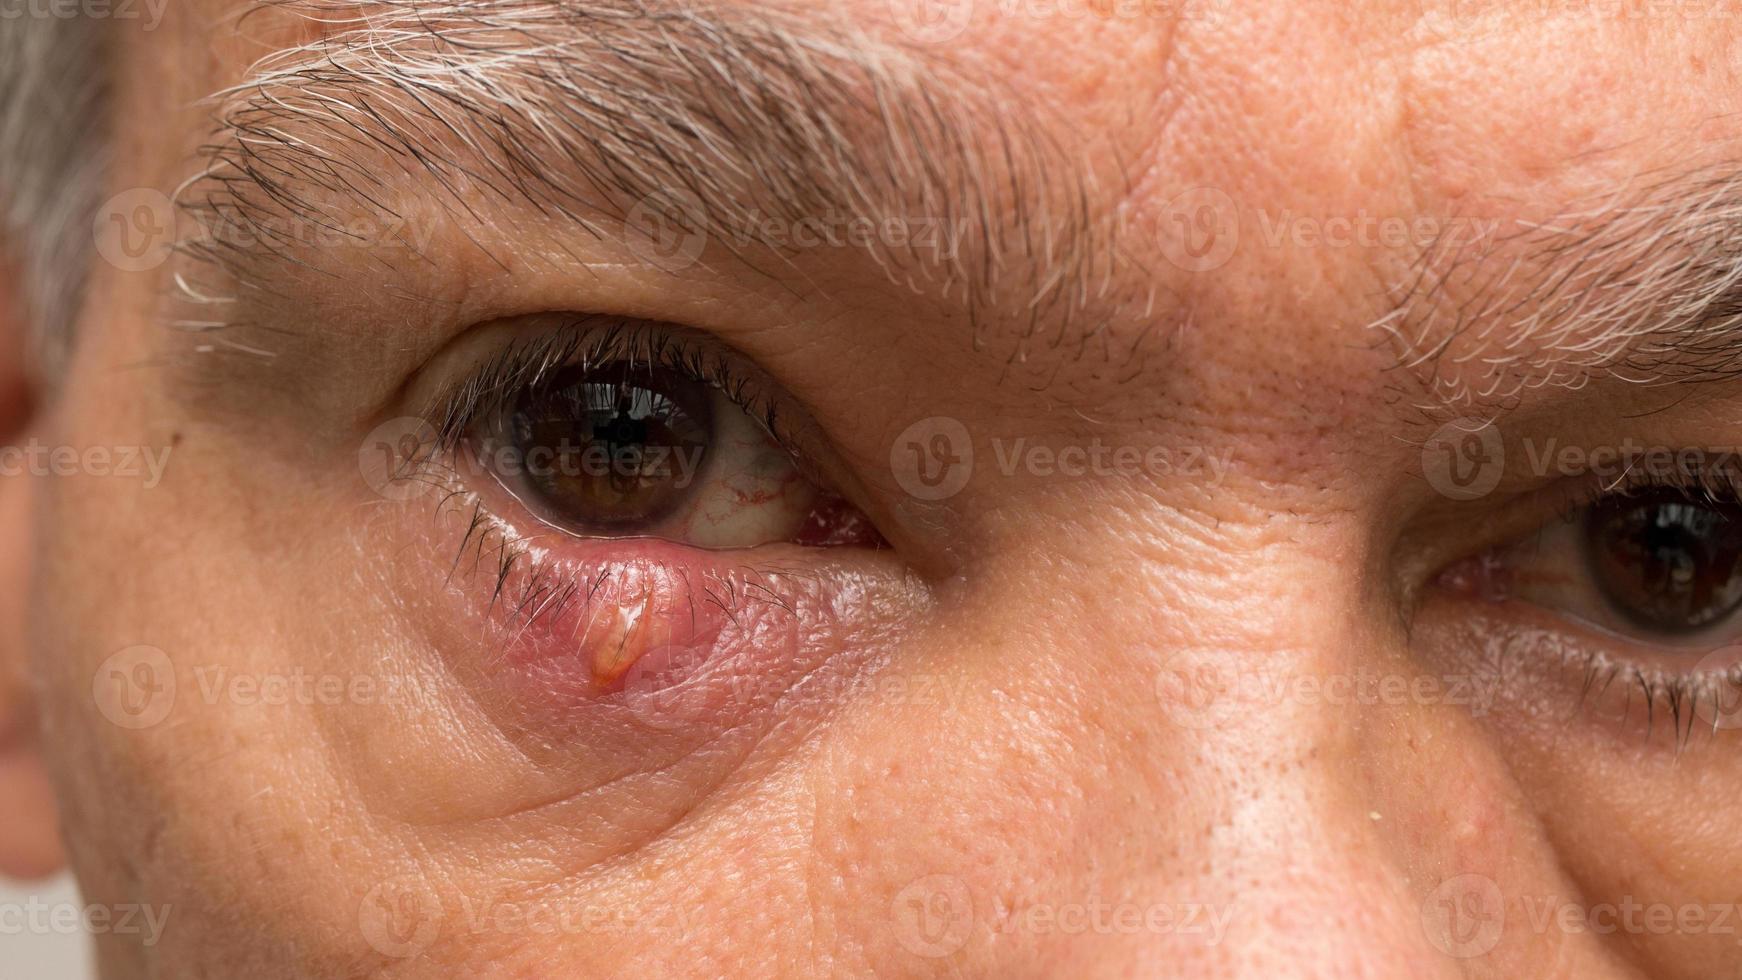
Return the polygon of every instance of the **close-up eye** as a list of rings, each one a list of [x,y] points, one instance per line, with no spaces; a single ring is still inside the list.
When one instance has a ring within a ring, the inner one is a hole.
[[[1726,641],[1725,629],[1742,636],[1742,623],[1735,614],[1742,603],[1742,507],[1722,495],[1728,491],[1650,486],[1606,492],[1580,501],[1530,535],[1459,567],[1455,575],[1470,583],[1478,575],[1485,593],[1531,603],[1616,636],[1673,646],[1695,646],[1709,640]]]
[[[655,696],[712,705],[684,712],[693,732],[727,726],[773,697],[728,690],[730,677],[773,693],[792,675],[841,650],[838,633],[870,621],[866,603],[902,592],[899,558],[851,495],[854,477],[806,406],[752,359],[697,329],[621,317],[552,313],[486,321],[425,370],[428,387],[420,397],[437,432],[394,478],[441,486],[443,493],[411,498],[436,501],[434,522],[423,505],[400,510],[403,547],[438,556],[436,564],[407,563],[404,590],[462,600],[430,605],[475,645],[452,650],[454,660],[507,695],[515,710],[572,732],[610,716],[611,706]]]
[[[1490,633],[1508,636],[1512,652],[1534,668],[1558,663],[1570,669],[1580,707],[1601,703],[1609,715],[1651,726],[1661,719],[1672,719],[1679,737],[1731,710],[1738,688],[1733,659],[1712,654],[1742,642],[1742,511],[1726,474],[1678,473],[1664,479],[1634,474],[1625,483],[1580,493],[1557,516],[1524,537],[1454,566],[1441,580],[1456,593],[1477,599],[1496,625]]]
[[[763,373],[693,332],[638,323],[603,322],[584,318],[566,328],[514,344],[461,389],[470,401],[449,414],[466,418],[462,451],[538,522],[576,537],[653,537],[705,549],[734,549],[784,543],[814,546],[884,547],[871,521],[826,484],[817,467],[782,421],[794,410]]]

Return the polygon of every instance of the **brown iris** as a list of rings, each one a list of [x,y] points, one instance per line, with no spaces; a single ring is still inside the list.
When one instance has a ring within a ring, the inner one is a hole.
[[[669,515],[689,495],[712,436],[709,388],[693,379],[667,370],[625,364],[570,368],[522,397],[508,421],[508,435],[526,473],[525,484],[551,515],[583,528],[620,531],[643,530]]]
[[[1623,497],[1589,508],[1584,536],[1587,559],[1606,598],[1635,624],[1667,633],[1690,632],[1716,623],[1742,604],[1742,576],[1738,567],[1742,552],[1742,507],[1702,501],[1678,494],[1655,497]]]

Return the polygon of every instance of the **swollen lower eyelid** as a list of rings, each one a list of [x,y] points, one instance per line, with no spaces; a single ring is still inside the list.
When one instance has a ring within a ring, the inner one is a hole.
[[[599,540],[547,547],[519,537],[486,515],[465,534],[452,582],[490,638],[482,674],[528,710],[560,720],[574,713],[625,707],[641,722],[646,711],[661,710],[658,726],[702,728],[729,722],[731,714],[763,706],[822,659],[846,651],[868,654],[873,645],[851,638],[904,594],[903,579],[888,579],[888,563],[880,573],[803,560],[815,550],[796,549],[755,562],[650,539]]]

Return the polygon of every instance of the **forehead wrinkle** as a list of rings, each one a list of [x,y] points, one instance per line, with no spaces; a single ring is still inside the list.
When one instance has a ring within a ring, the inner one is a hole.
[[[1502,412],[1538,389],[1577,389],[1601,378],[1636,385],[1728,380],[1742,374],[1742,167],[1728,161],[1683,169],[1650,171],[1601,199],[1567,208],[1548,221],[1513,220],[1509,228],[1478,245],[1429,246],[1392,288],[1396,299],[1387,315],[1371,325],[1397,356],[1397,372],[1429,414]]]
[[[294,243],[274,237],[275,218],[309,219],[341,228],[353,206],[393,213],[393,177],[411,176],[430,183],[442,208],[478,219],[490,200],[532,207],[602,237],[639,202],[729,248],[735,239],[761,244],[758,217],[796,223],[833,217],[934,221],[950,247],[875,245],[865,251],[888,279],[916,291],[933,291],[967,307],[976,334],[993,323],[1027,341],[1056,326],[1062,341],[1070,324],[1114,295],[1116,222],[1096,209],[1104,195],[1091,168],[1062,148],[1056,131],[1017,92],[852,28],[764,8],[676,6],[608,0],[453,3],[395,0],[365,5],[269,0],[264,6],[322,20],[308,41],[257,61],[245,82],[215,94],[217,131],[202,151],[205,167],[178,192],[178,202],[207,225],[261,229],[259,250],[206,240],[184,243],[184,251],[223,271],[238,288],[247,288],[263,253],[293,260]]]

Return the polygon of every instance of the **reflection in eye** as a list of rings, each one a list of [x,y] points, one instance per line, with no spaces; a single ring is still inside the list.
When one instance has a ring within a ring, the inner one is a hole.
[[[1588,509],[1582,530],[1587,561],[1604,596],[1626,618],[1646,628],[1672,634],[1695,631],[1727,619],[1742,602],[1742,579],[1737,558],[1742,557],[1742,509],[1733,504],[1690,500],[1676,493],[1643,498],[1617,497]]]
[[[742,548],[773,543],[876,546],[881,540],[864,515],[805,476],[793,451],[776,438],[764,417],[754,417],[746,404],[758,404],[748,380],[734,373],[729,363],[696,355],[675,342],[653,344],[637,334],[626,351],[622,333],[605,338],[611,349],[586,348],[583,356],[568,351],[569,364],[502,388],[502,398],[475,421],[470,450],[534,518],[576,536],[655,536],[703,548]]]
[[[506,442],[526,464],[524,484],[539,503],[585,527],[632,530],[649,528],[683,502],[714,438],[709,392],[663,371],[634,372],[625,364],[610,372],[570,369],[547,389],[527,391],[502,421]]]

